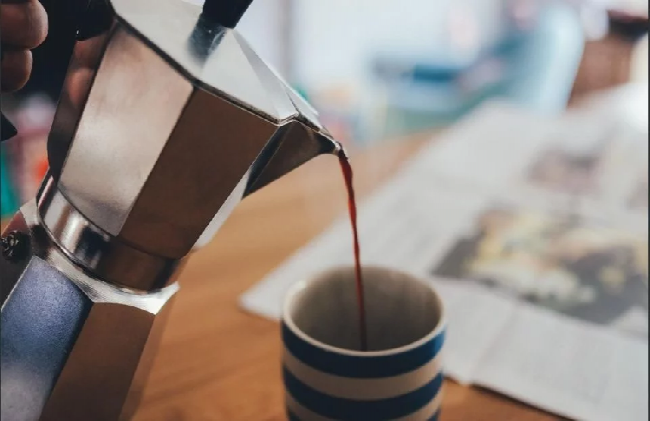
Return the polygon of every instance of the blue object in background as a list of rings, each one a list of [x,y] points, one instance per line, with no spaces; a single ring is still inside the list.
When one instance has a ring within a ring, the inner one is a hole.
[[[388,109],[384,134],[391,135],[447,125],[457,120],[483,102],[491,98],[501,98],[540,113],[559,113],[565,111],[582,57],[585,39],[582,24],[575,8],[566,2],[549,1],[539,3],[539,9],[532,27],[525,31],[510,28],[500,41],[468,63],[437,63],[424,60],[405,62],[389,57],[375,60],[375,73],[384,83],[388,97]]]
[[[510,80],[506,86],[502,96],[513,102],[541,112],[561,112],[566,108],[583,54],[585,40],[583,29],[575,8],[564,2],[551,1],[543,5],[537,18],[537,24],[531,31],[519,34],[518,47],[512,50],[506,58],[510,72]]]

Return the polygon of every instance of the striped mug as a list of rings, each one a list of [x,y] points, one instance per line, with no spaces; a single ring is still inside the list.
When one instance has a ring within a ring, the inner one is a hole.
[[[429,284],[408,274],[380,267],[363,267],[363,273],[367,344],[367,349],[361,352],[358,308],[354,267],[340,267],[325,272],[308,281],[299,282],[291,287],[285,300],[282,323],[283,356],[282,367],[288,420],[314,421],[337,420],[371,421],[390,420],[438,420],[441,406],[443,377],[441,363],[441,350],[444,340],[446,326],[440,297]]]

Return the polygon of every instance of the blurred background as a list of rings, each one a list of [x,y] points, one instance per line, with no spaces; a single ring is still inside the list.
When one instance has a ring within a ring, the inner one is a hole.
[[[450,125],[486,100],[499,97],[542,113],[560,113],[573,102],[590,93],[633,82],[646,89],[648,76],[647,1],[643,0],[388,0],[266,0],[255,2],[240,24],[240,30],[258,52],[280,71],[293,86],[313,103],[334,135],[354,149],[368,147],[380,142],[398,141],[401,135]],[[16,94],[2,96],[3,111],[18,128],[19,136],[3,144],[0,157],[2,189],[2,218],[9,216],[26,200],[33,196],[47,168],[45,143],[73,44],[75,15],[57,0],[41,0],[50,16],[50,33],[45,43],[35,50],[33,75],[26,88]]]

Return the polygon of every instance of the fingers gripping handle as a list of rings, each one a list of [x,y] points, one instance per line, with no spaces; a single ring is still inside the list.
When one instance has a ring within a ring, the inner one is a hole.
[[[76,31],[80,22],[82,22],[81,15],[86,13],[92,4],[97,3],[105,3],[105,0],[69,0],[63,4],[56,6],[66,8],[76,16],[75,20],[77,23]],[[13,124],[9,120],[4,113],[0,113],[1,118],[0,139],[3,142],[13,137],[17,134],[17,130]]]

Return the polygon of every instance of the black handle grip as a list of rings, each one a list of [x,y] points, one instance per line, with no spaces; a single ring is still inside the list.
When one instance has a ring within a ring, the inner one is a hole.
[[[205,0],[202,13],[204,18],[208,19],[225,27],[234,28],[242,17],[252,2],[254,0]]]

